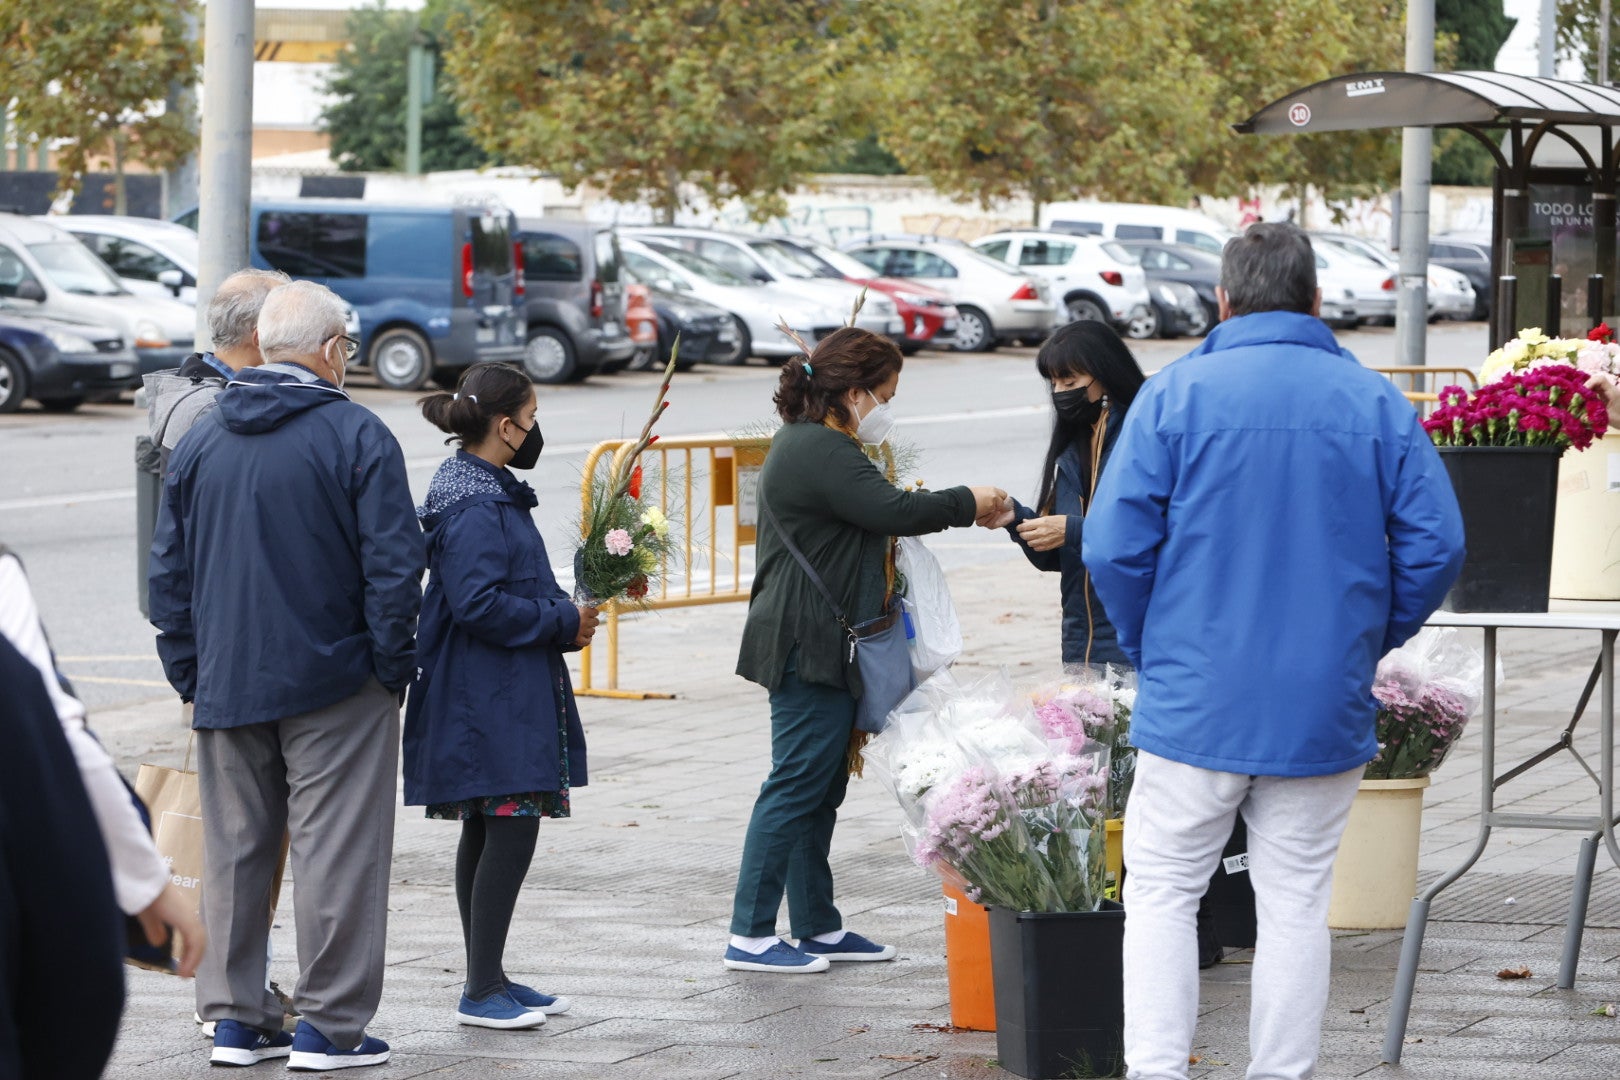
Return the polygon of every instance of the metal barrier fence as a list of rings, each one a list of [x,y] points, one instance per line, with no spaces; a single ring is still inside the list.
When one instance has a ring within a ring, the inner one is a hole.
[[[1478,382],[1476,372],[1472,368],[1416,365],[1409,366],[1377,366],[1369,369],[1385,375],[1399,386],[1405,380],[1404,396],[1413,403],[1420,413],[1426,415],[1437,401],[1439,390],[1449,385],[1461,385],[1465,379],[1470,388],[1477,388]]]
[[[637,607],[665,609],[749,600],[752,576],[743,574],[743,552],[755,542],[758,474],[768,447],[767,440],[719,436],[663,437],[640,455],[644,474],[641,500],[664,511],[680,544],[680,566],[663,566],[656,590]],[[577,694],[626,699],[669,698],[668,692],[623,690],[619,686],[620,606],[610,601],[601,607],[602,624],[594,644],[582,651]],[[604,461],[614,464],[634,446],[633,440],[616,440],[599,443],[586,457],[581,484],[582,520],[589,520],[594,478]],[[597,650],[604,652],[606,686],[595,683]],[[706,521],[706,535],[699,530],[699,521]]]

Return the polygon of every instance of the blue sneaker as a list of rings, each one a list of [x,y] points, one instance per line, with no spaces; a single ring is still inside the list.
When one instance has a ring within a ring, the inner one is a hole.
[[[520,1005],[531,1011],[549,1015],[565,1014],[571,1007],[571,1002],[566,998],[544,994],[524,985],[514,983],[508,980],[505,985],[507,993]]]
[[[821,956],[811,956],[783,941],[778,942],[762,953],[752,954],[729,944],[722,959],[726,969],[789,974],[824,972],[829,968],[828,960]]]
[[[879,945],[854,932],[846,932],[840,941],[830,944],[824,944],[808,938],[799,941],[799,949],[807,955],[821,957],[833,962],[867,962],[892,960],[897,954],[897,949],[891,945]]]
[[[210,1060],[213,1065],[228,1066],[250,1066],[266,1060],[287,1057],[291,1052],[293,1037],[281,1031],[267,1034],[233,1019],[223,1019],[214,1024],[214,1046]]]
[[[458,1022],[464,1025],[506,1030],[534,1028],[543,1025],[546,1019],[543,1013],[529,1010],[517,1002],[510,993],[502,989],[479,1001],[472,999],[464,992],[460,999],[456,1016]]]
[[[288,1069],[294,1071],[322,1071],[382,1064],[389,1059],[390,1050],[387,1042],[368,1036],[364,1037],[360,1046],[350,1050],[341,1050],[334,1045],[307,1020],[300,1019],[294,1033]]]

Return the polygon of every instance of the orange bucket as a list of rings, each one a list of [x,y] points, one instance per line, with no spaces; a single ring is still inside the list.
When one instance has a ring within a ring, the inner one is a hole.
[[[943,886],[945,914],[945,944],[952,1025],[958,1028],[982,1031],[995,1031],[996,1022],[990,944],[988,909],[972,901],[949,883]]]

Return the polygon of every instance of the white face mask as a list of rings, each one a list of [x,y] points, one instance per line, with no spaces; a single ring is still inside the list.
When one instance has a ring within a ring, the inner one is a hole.
[[[863,416],[858,425],[856,436],[863,444],[876,445],[883,443],[891,433],[895,424],[891,403],[878,401],[869,389],[867,392],[874,402],[874,407]]]

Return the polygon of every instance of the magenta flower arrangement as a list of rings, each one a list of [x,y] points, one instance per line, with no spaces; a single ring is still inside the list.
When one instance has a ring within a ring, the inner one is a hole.
[[[1571,365],[1550,364],[1508,373],[1473,392],[1451,385],[1439,393],[1439,405],[1422,424],[1436,446],[1550,447],[1562,452],[1572,447],[1582,451],[1607,430],[1607,410],[1599,397],[1587,387],[1588,374]]]

